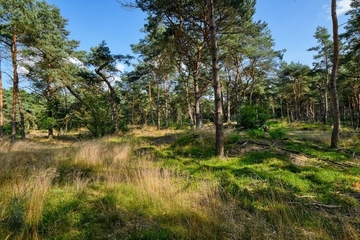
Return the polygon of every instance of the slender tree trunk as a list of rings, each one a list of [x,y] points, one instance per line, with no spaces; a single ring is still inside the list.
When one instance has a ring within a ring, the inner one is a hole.
[[[150,113],[149,113],[151,121],[151,123],[154,127],[155,123],[154,118],[153,101],[152,94],[151,82],[150,80],[148,85],[149,99],[149,109]]]
[[[328,59],[326,56],[326,76],[324,86],[324,104],[324,108],[323,123],[326,124],[328,120],[329,109],[328,98],[328,85],[329,81],[328,66]]]
[[[338,26],[338,22],[336,10],[336,0],[332,0],[331,3],[331,12],[333,27],[333,48],[334,50],[333,63],[331,75],[331,90],[333,109],[333,116],[334,122],[332,134],[331,139],[331,148],[338,148],[340,128],[340,118],[339,103],[337,89],[337,84],[336,82],[337,78],[337,74],[339,62],[339,45]]]
[[[19,110],[20,116],[20,125],[21,139],[24,140],[25,138],[25,121],[24,112],[22,108],[22,103],[20,93],[21,92],[17,91],[17,97],[16,95]]]
[[[50,81],[50,77],[48,75],[46,91],[47,109],[47,116],[48,118],[52,118],[53,116],[53,110],[52,97]],[[51,139],[53,138],[53,128],[54,127],[50,126],[48,128],[48,138]]]
[[[200,65],[199,62],[197,62],[195,71],[193,72],[194,88],[194,99],[195,103],[194,106],[195,122],[196,130],[197,130],[201,129],[203,124],[202,120],[201,107],[201,97],[199,85],[199,78],[198,73]]]
[[[231,78],[230,69],[226,69],[228,80],[226,83],[226,107],[225,122],[230,123],[231,121],[231,93],[230,88]]]
[[[13,83],[12,102],[12,107],[11,120],[12,124],[11,139],[12,142],[16,140],[16,107],[17,97],[19,89],[18,90],[19,79],[17,69],[17,41],[16,28],[14,28],[14,33],[12,41],[11,50],[12,63],[13,71]]]
[[[215,112],[214,121],[216,130],[215,141],[216,139],[215,148],[215,154],[218,156],[224,156],[224,134],[223,119],[222,104],[221,85],[219,73],[220,68],[219,65],[218,52],[216,34],[216,27],[214,13],[214,7],[213,0],[207,0],[209,19],[209,25],[210,29],[209,30],[211,51],[212,61],[212,73],[214,92],[214,98]]]
[[[168,120],[168,96],[167,92],[166,77],[164,77],[163,80],[164,102],[164,124],[165,128],[168,128],[169,125]]]
[[[201,97],[199,96],[199,92],[196,92],[195,95],[195,106],[194,110],[195,116],[195,120],[196,130],[197,130],[201,129],[203,124],[202,123],[201,105],[200,101],[201,99]]]
[[[160,109],[160,85],[159,87],[160,83],[160,78],[159,80],[157,75],[157,104],[156,108],[157,116],[157,130],[160,130],[161,128],[161,121],[160,116],[161,118]]]
[[[230,83],[228,83],[227,86],[227,123],[230,123],[231,121],[231,98],[230,85],[229,87]]]
[[[1,51],[0,54],[0,138],[1,140],[4,136],[4,130],[3,113],[3,94],[2,77],[2,71],[1,67],[2,65],[2,61],[1,63],[2,58]]]
[[[191,130],[194,130],[194,122],[193,113],[193,109],[191,105],[190,95],[189,88],[189,80],[190,78],[188,77],[185,82],[186,102],[187,100],[188,109],[188,113],[190,122],[190,126]]]

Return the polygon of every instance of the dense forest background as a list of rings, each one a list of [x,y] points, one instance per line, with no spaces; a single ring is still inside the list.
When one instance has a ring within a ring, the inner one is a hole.
[[[159,128],[183,128],[200,129],[206,124],[220,121],[226,123],[237,122],[239,128],[255,128],[263,126],[263,118],[285,118],[289,121],[321,122],[325,124],[333,124],[333,105],[330,95],[330,80],[334,57],[333,39],[329,29],[320,26],[313,32],[318,44],[307,50],[314,52],[314,62],[312,66],[281,60],[286,50],[274,49],[274,40],[265,22],[253,20],[256,1],[201,1],[174,1],[170,4],[165,1],[152,1],[138,0],[132,4],[119,2],[125,7],[136,7],[147,13],[148,18],[143,30],[146,34],[145,38],[132,45],[133,52],[141,57],[130,72],[121,72],[116,67],[117,63],[131,64],[133,56],[112,53],[105,40],[86,52],[76,50],[80,42],[68,38],[67,23],[56,6],[48,4],[44,1],[28,0],[0,0],[0,28],[1,62],[12,65],[13,72],[2,72],[2,78],[10,79],[13,87],[4,90],[0,80],[0,136],[10,135],[13,141],[19,137],[24,138],[27,132],[37,129],[46,129],[50,138],[56,133],[65,134],[70,131],[86,128],[96,137],[127,130],[130,125],[153,125]],[[353,0],[344,33],[340,35],[340,61],[337,78],[340,116],[342,124],[358,129],[360,123],[359,46],[360,2]],[[21,83],[29,87],[21,89]],[[213,14],[208,14],[210,6]],[[209,21],[213,17],[213,24]]]

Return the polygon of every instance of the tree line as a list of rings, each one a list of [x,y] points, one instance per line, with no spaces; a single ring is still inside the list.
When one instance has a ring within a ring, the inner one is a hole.
[[[1,60],[11,63],[13,71],[5,74],[11,77],[12,87],[8,90],[0,88],[0,135],[9,134],[14,142],[17,137],[24,138],[27,131],[33,128],[46,129],[50,138],[54,136],[54,129],[61,133],[86,127],[94,137],[125,131],[129,125],[155,125],[158,129],[172,127],[177,128],[188,127],[194,130],[201,129],[205,123],[215,123],[216,133],[216,155],[223,155],[223,124],[236,121],[247,112],[243,108],[251,108],[258,112],[264,111],[273,118],[285,118],[289,121],[310,121],[338,125],[332,146],[337,148],[340,121],[356,129],[360,126],[359,48],[360,1],[352,0],[344,33],[337,36],[337,18],[334,10],[332,35],[327,28],[320,26],[315,30],[314,37],[317,41],[317,46],[309,46],[308,51],[314,52],[314,62],[312,66],[292,62],[287,64],[282,58],[286,51],[274,49],[275,42],[265,21],[254,21],[253,17],[256,10],[256,0],[202,0],[198,1],[182,0],[167,1],[163,0],[137,0],[131,3],[119,2],[123,7],[140,9],[148,14],[143,30],[146,36],[131,46],[134,53],[140,57],[130,72],[121,72],[117,67],[118,63],[131,64],[133,56],[112,53],[105,41],[87,51],[78,51],[79,41],[69,39],[69,32],[66,28],[67,20],[62,17],[59,8],[44,1],[32,0],[0,0],[0,30]],[[19,88],[19,81],[26,81],[30,86],[30,92]],[[332,9],[336,9],[336,1],[332,0]]]

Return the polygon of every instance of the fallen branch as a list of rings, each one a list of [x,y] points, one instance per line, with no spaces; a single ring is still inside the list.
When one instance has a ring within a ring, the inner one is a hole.
[[[319,208],[323,208],[332,209],[341,208],[341,206],[333,205],[329,205],[317,203],[313,203],[310,205],[312,205]]]

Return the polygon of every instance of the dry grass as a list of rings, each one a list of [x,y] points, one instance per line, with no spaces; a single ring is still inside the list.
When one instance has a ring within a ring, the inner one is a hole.
[[[85,238],[92,239],[127,239],[146,238],[152,235],[140,235],[149,232],[160,239],[287,239],[329,239],[330,235],[323,229],[307,228],[297,222],[301,215],[311,215],[276,192],[265,189],[268,193],[243,192],[238,194],[248,194],[250,199],[258,194],[263,202],[255,203],[243,196],[233,196],[225,192],[218,178],[194,175],[177,170],[163,169],[153,154],[135,155],[136,150],[144,146],[148,146],[148,142],[104,138],[96,141],[75,142],[71,144],[58,144],[54,142],[39,143],[28,141],[20,141],[13,144],[0,141],[0,221],[7,225],[6,230],[0,228],[0,238],[37,239],[81,239]],[[358,239],[356,225],[344,220],[338,228],[344,239]],[[212,130],[204,130],[196,133],[195,143],[200,144],[212,143],[214,138]],[[307,135],[309,141],[323,142],[326,136]],[[159,133],[154,137],[170,135],[168,129]],[[44,212],[53,217],[53,222],[47,219],[44,223]],[[312,225],[318,227],[331,224],[319,222]],[[333,216],[329,216],[329,223],[334,224]],[[165,236],[157,235],[160,230],[165,232]],[[150,137],[152,129],[146,129]],[[62,191],[69,194],[63,198]],[[260,182],[265,186],[269,182]],[[233,138],[229,133],[226,138]],[[54,199],[48,196],[56,196]]]

